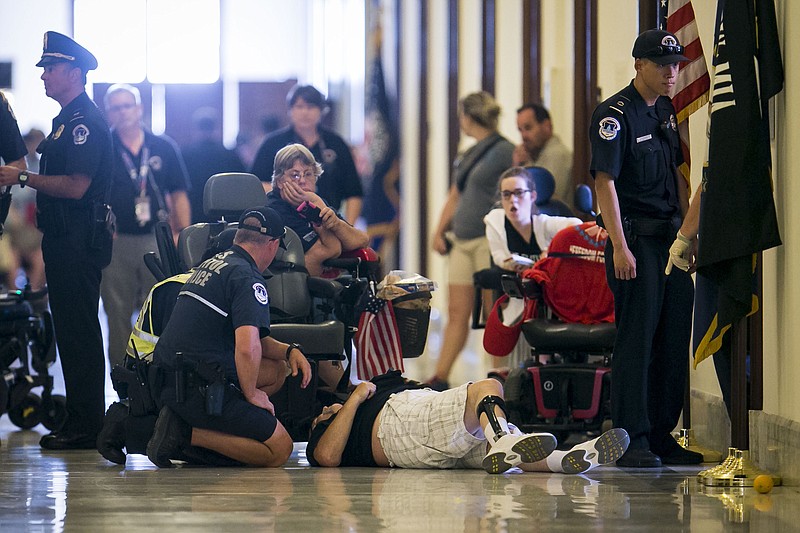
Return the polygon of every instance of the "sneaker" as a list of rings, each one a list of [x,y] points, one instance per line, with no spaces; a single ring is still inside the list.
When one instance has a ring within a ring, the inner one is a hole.
[[[448,390],[450,387],[448,381],[440,379],[435,376],[424,382],[427,387],[435,391],[442,392]]]
[[[483,468],[489,473],[497,474],[502,473],[522,463],[533,463],[546,458],[556,448],[557,440],[551,433],[538,433],[536,434],[521,434],[517,435],[507,434],[501,437],[492,444],[482,463]]]
[[[161,468],[169,468],[173,466],[170,459],[180,457],[182,449],[190,444],[191,438],[191,427],[187,424],[166,405],[161,410],[157,419],[153,435],[149,441],[146,450],[148,458],[157,466]]]
[[[613,463],[624,455],[628,447],[630,439],[627,432],[621,428],[614,428],[587,442],[576,445],[561,458],[561,467],[563,472],[569,474],[576,474],[588,471],[598,466]]]
[[[96,447],[99,453],[109,461],[119,465],[124,465],[126,461],[126,455],[123,449],[125,446],[125,437],[124,422],[130,414],[127,406],[119,402],[115,402],[108,408],[103,421],[103,426],[96,439]]]

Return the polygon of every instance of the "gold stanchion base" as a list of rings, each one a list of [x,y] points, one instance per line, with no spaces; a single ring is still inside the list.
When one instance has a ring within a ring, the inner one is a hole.
[[[699,445],[696,440],[692,429],[680,429],[679,433],[675,436],[677,443],[684,448],[702,455],[703,457],[703,463],[719,463],[722,459],[722,454],[719,452]]]
[[[698,481],[706,486],[717,487],[752,487],[754,483],[755,478],[761,475],[766,475],[772,478],[773,486],[780,486],[782,483],[782,477],[760,470],[753,465],[749,457],[749,451],[745,450],[736,450],[730,447],[729,451],[733,450],[736,452],[732,461],[730,455],[721,465],[698,474]]]

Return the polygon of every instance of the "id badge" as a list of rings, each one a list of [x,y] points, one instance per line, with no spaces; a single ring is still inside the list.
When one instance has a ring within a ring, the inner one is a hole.
[[[151,208],[149,195],[139,195],[135,201],[135,212],[136,220],[141,228],[151,221]]]

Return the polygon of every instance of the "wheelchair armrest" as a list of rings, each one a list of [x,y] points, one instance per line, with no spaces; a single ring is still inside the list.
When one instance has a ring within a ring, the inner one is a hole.
[[[352,273],[357,270],[362,262],[362,259],[357,257],[339,257],[325,260],[322,264],[327,267],[345,270]]]
[[[344,288],[342,284],[335,280],[309,276],[307,280],[307,284],[312,297],[327,299],[338,300]]]
[[[358,278],[366,276],[375,281],[379,273],[380,263],[380,259],[376,252],[371,248],[368,247],[342,252],[339,257],[326,260],[323,263],[324,266],[347,271],[355,277]]]
[[[503,288],[504,293],[513,298],[539,299],[542,293],[538,283],[531,279],[522,278],[513,274],[504,274],[501,279],[501,283]]]

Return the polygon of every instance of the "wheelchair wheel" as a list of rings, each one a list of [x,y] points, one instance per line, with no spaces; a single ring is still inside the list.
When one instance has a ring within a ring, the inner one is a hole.
[[[30,429],[39,424],[42,412],[41,405],[41,400],[39,396],[33,393],[28,393],[18,405],[12,407],[8,412],[9,418],[13,424],[22,429]]]
[[[41,423],[50,431],[57,431],[61,429],[66,421],[67,416],[66,403],[66,398],[62,395],[51,395],[49,402],[42,401]]]
[[[525,385],[524,381],[530,380],[530,376],[527,370],[522,368],[514,368],[508,374],[503,385],[504,389],[504,396],[507,410],[508,420],[518,426],[521,426],[532,422],[532,415],[530,406],[525,404],[525,400],[523,392]]]

